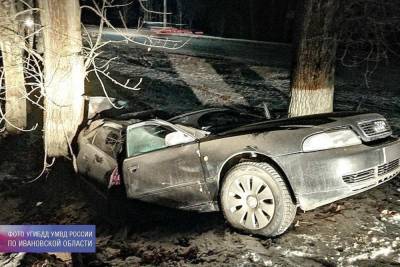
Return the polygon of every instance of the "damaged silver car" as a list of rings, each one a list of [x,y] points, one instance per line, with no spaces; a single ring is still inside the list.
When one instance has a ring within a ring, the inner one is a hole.
[[[277,118],[270,115],[266,118],[259,115],[230,108],[211,108],[181,115],[167,120],[157,119],[144,120],[134,117],[93,119],[86,128],[81,131],[79,138],[79,153],[77,159],[79,172],[93,181],[105,187],[124,186],[127,197],[179,209],[206,212],[221,210],[227,220],[233,227],[249,233],[275,237],[285,232],[293,222],[297,208],[307,211],[321,206],[365,191],[396,177],[400,172],[400,140],[394,136],[386,119],[378,114],[364,114],[353,112],[341,112],[293,118]]]

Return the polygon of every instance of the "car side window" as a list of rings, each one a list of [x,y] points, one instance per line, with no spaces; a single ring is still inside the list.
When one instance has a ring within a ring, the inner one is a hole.
[[[175,130],[171,128],[166,126],[154,125],[144,125],[128,129],[127,136],[127,156],[132,157],[144,153],[149,152],[163,148],[167,146],[165,141],[165,137],[169,134],[175,132]]]
[[[96,135],[93,141],[93,145],[94,145],[112,157],[116,158],[122,147],[123,139],[121,135],[121,131],[118,130],[107,126],[101,128]]]

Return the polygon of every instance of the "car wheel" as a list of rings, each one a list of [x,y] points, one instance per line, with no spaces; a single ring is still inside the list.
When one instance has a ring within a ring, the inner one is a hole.
[[[261,162],[244,162],[233,167],[226,175],[222,185],[220,197],[222,210],[225,218],[233,227],[249,233],[272,237],[284,233],[289,227],[293,221],[296,213],[296,205],[294,204],[285,182],[282,177],[270,164]]]

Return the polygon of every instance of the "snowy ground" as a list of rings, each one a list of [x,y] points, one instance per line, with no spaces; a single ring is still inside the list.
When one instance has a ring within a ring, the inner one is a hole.
[[[127,266],[150,265],[181,266],[391,266],[400,265],[400,178],[364,193],[306,213],[299,212],[292,228],[281,237],[269,239],[245,235],[232,230],[218,213],[204,214],[189,213],[166,209],[133,201],[125,208],[129,215],[119,221],[118,225],[112,223],[115,215],[106,213],[107,202],[102,201],[74,176],[69,163],[59,162],[47,178],[33,184],[20,185],[18,181],[39,171],[42,159],[36,153],[41,150],[40,132],[22,137],[10,137],[0,140],[0,147],[4,153],[0,160],[0,224],[45,223],[51,224],[92,223],[98,226],[97,254],[75,257],[87,266]],[[134,100],[139,109],[150,107],[165,109],[171,112],[180,112],[207,106],[217,106],[236,103],[256,106],[265,101],[272,107],[288,108],[289,68],[265,64],[251,65],[232,60],[213,58],[197,58],[154,52],[149,53],[129,46],[118,46],[105,50],[104,59],[117,55],[121,58],[112,67],[112,73],[121,78],[144,79],[141,91],[133,92],[117,88],[110,83],[105,84],[112,96]],[[371,86],[372,90],[366,90],[359,70],[338,69],[335,106],[340,109],[353,109],[362,97],[366,98],[362,109],[386,114],[394,124],[396,131],[400,130],[400,67],[386,67],[376,73]],[[53,255],[26,255],[23,265],[47,261],[56,262]],[[97,88],[97,83],[93,80],[88,85],[88,94],[103,94]]]
[[[285,60],[291,57],[279,54],[269,62],[255,64],[241,62],[233,59],[225,59],[214,57],[203,58],[186,56],[178,54],[156,52],[139,49],[132,46],[118,44],[120,45],[110,45],[103,55],[104,60],[114,57],[119,57],[112,65],[111,72],[121,80],[128,79],[136,81],[143,77],[142,90],[137,92],[130,91],[119,88],[110,82],[106,84],[107,90],[111,95],[141,102],[153,108],[159,108],[175,112],[181,112],[205,106],[216,106],[234,104],[246,104],[252,106],[261,106],[263,102],[267,102],[269,106],[276,108],[287,108],[289,103],[289,85],[290,79],[289,62],[284,61],[276,64],[280,56]],[[350,68],[338,67],[336,80],[335,103],[335,108],[339,110],[354,110],[362,100],[361,111],[379,112],[389,117],[396,130],[400,128],[400,78],[399,74],[400,66],[384,66],[374,72],[367,87],[364,78],[364,72],[362,68]],[[94,89],[100,87],[93,76],[88,94],[103,95],[102,91]],[[287,51],[286,45],[283,51]]]

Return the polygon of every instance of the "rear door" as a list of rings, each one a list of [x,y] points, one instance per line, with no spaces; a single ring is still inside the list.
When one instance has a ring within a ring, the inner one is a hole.
[[[193,138],[193,140],[185,143],[171,146],[166,145],[165,138],[168,134],[178,131],[172,125],[164,124],[160,124],[156,122],[147,122],[141,123],[128,127],[127,132],[127,158],[123,163],[124,176],[128,197],[140,199],[145,201],[176,208],[188,208],[203,204],[210,200],[203,173],[203,169],[201,163],[199,155],[199,142]]]
[[[79,173],[81,173],[103,186],[107,186],[109,181],[109,177],[111,173],[117,166],[117,161],[116,159],[122,145],[122,130],[105,125],[98,129],[96,134],[90,142],[83,145],[80,150],[77,159]]]

